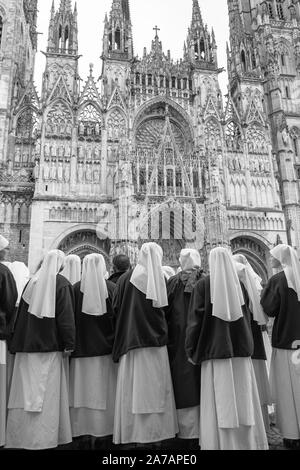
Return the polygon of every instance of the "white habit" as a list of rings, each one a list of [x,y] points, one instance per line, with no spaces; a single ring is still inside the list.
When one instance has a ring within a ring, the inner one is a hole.
[[[201,369],[201,400],[200,423],[200,445],[202,450],[268,450],[268,443],[264,425],[253,366],[250,358],[233,358],[224,360],[214,360],[203,362]]]
[[[75,358],[71,359],[70,368],[70,411],[72,431],[73,437],[88,435],[96,437],[101,437],[110,436],[113,434],[117,373],[118,365],[114,364],[110,355],[109,356],[80,358]]]
[[[170,369],[167,347],[159,348],[144,348],[130,351],[121,358],[118,373],[114,427],[114,435],[113,440],[115,444],[142,443],[152,443],[174,438],[178,431],[176,408]]]

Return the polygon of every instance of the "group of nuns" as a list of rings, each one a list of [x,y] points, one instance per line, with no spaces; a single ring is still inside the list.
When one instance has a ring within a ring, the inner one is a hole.
[[[269,411],[275,409],[276,423],[287,447],[298,448],[300,440],[300,366],[296,348],[300,345],[300,263],[295,250],[288,245],[278,245],[271,251],[272,267],[278,271],[262,290],[261,280],[243,255],[233,255],[228,248],[218,247],[212,250],[209,257],[209,276],[202,271],[199,251],[185,248],[180,255],[180,268],[177,274],[162,266],[163,250],[155,242],[142,245],[136,267],[114,277],[115,283],[109,280],[105,260],[101,254],[89,254],[82,262],[78,256],[65,256],[59,249],[48,252],[36,274],[27,283],[18,302],[18,292],[13,271],[2,260],[8,241],[0,236],[0,444],[6,448],[38,450],[54,448],[69,443],[78,436],[111,437],[114,444],[148,444],[166,441],[176,438],[185,445],[196,438],[202,450],[268,450]],[[269,318],[274,318],[271,349],[266,328]]]

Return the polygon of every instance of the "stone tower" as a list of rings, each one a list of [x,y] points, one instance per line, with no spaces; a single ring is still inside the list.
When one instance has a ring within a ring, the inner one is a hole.
[[[235,98],[236,107],[239,103],[241,108],[247,103],[247,91],[256,89],[258,110],[263,120],[267,125],[276,179],[275,183],[279,186],[280,200],[284,211],[287,237],[288,243],[295,247],[300,247],[300,149],[299,145],[300,131],[299,75],[300,55],[300,3],[296,0],[228,0],[229,8],[231,40],[231,52],[229,56],[230,84],[231,95]]]
[[[9,238],[12,252],[14,257],[27,262],[30,224],[30,210],[34,187],[32,179],[32,169],[34,165],[34,146],[38,130],[37,121],[37,115],[38,99],[32,81],[37,45],[36,23],[37,19],[37,0],[0,0],[0,7],[0,231]]]

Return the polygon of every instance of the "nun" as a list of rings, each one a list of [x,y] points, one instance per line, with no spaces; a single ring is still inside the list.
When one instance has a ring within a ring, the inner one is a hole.
[[[15,306],[18,298],[17,287],[13,276],[9,268],[5,264],[6,254],[8,249],[9,243],[7,239],[0,235],[0,447],[5,446],[5,432],[6,418],[7,402],[8,372],[8,366],[7,361],[8,357],[7,350],[7,341],[10,335],[11,325],[14,316]]]
[[[72,355],[70,366],[70,412],[73,437],[85,436],[102,437],[113,436],[113,431],[117,373],[117,366],[112,359],[112,352],[114,337],[112,301],[115,284],[105,279],[106,267],[104,257],[99,254],[92,254],[85,257],[83,264],[82,280],[74,285],[75,297],[76,348]]]
[[[67,255],[65,259],[65,266],[61,274],[63,276],[73,285],[81,281],[81,260],[79,256],[75,255]]]
[[[260,303],[260,295],[253,275],[247,264],[243,264],[236,261],[236,257],[234,257],[235,262],[238,275],[240,281],[243,289],[245,300],[246,309],[248,310],[249,317],[254,343],[254,352],[252,356],[252,360],[262,409],[262,412],[266,430],[270,430],[269,414],[268,407],[272,405],[272,401],[269,380],[267,364],[267,359],[263,337],[262,329],[267,323],[267,318],[264,313]]]
[[[226,248],[219,247],[212,250],[209,257],[210,275],[200,280],[193,289],[189,310],[186,338],[186,350],[188,358],[195,364],[201,365],[200,426],[200,437],[199,442],[202,450],[263,450],[268,449],[268,444],[251,357],[254,351],[254,346],[252,334],[245,310],[245,303],[241,286],[231,254]]]
[[[194,249],[185,249],[181,251],[179,259],[182,271],[170,279],[167,285],[168,299],[169,305],[167,309],[167,313],[169,333],[169,341],[168,350],[176,404],[179,429],[178,439],[199,440],[200,392],[200,366],[194,366],[188,360],[185,350],[185,342],[187,322],[189,303],[193,289],[197,283],[204,275],[201,265],[201,258],[199,252]]]
[[[18,311],[15,327],[10,347],[10,352],[15,355],[15,359],[8,405],[6,444],[7,448],[38,450],[54,448],[72,442],[67,379],[67,362],[63,357],[68,357],[75,348],[74,296],[72,287],[68,280],[59,274],[64,266],[65,254],[58,250],[53,250],[46,255],[40,269],[27,285],[22,296]]]
[[[166,282],[162,270],[163,251],[156,243],[146,243],[141,247],[137,266],[119,279],[114,295],[113,304],[116,326],[113,354],[114,361],[119,364],[117,384],[116,402],[113,439],[115,444],[146,443],[150,444],[174,438],[178,431],[176,411],[167,347],[168,341],[168,328],[166,318],[165,309],[168,305]]]
[[[275,318],[272,333],[272,344],[273,348],[270,377],[272,395],[275,405],[277,426],[284,438],[284,445],[289,448],[300,448],[300,367],[297,349],[300,344],[300,263],[296,251],[290,246],[280,244],[270,251],[272,268],[281,270],[270,279],[262,294],[261,304],[266,314],[271,318]]]
[[[255,282],[255,285],[260,297],[263,289],[262,278],[256,273],[251,265],[247,259],[243,254],[235,254],[234,257],[235,261],[245,265],[249,270]],[[265,349],[267,358],[267,363],[268,375],[270,374],[270,370],[272,350],[271,344],[268,332],[268,327],[267,323],[261,326],[264,344]],[[268,407],[271,412],[273,411],[273,407]]]

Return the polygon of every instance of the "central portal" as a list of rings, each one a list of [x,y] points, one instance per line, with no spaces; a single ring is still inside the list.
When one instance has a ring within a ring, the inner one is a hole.
[[[106,261],[107,265],[109,265],[109,256],[111,247],[111,243],[109,239],[102,240],[98,238],[96,231],[90,230],[79,230],[67,236],[59,245],[58,249],[62,251],[67,255],[75,254],[79,256],[82,261],[85,256],[94,253],[98,253],[103,255]]]

